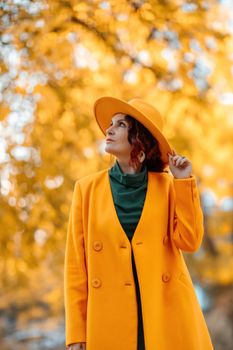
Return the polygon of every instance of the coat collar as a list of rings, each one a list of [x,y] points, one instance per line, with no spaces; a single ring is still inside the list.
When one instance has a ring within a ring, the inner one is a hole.
[[[124,173],[121,168],[119,162],[116,160],[115,164],[113,166],[110,170],[109,173],[111,178],[115,180],[115,182],[119,183],[122,185],[129,186],[136,189],[141,186],[143,186],[146,181],[147,183],[147,166],[144,164],[140,172],[131,174],[132,173]]]

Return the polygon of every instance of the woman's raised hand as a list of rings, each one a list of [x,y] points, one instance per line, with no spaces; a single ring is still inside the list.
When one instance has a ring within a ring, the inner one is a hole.
[[[168,153],[169,161],[169,167],[172,173],[175,178],[189,178],[192,172],[192,165],[191,161],[187,158],[183,156],[178,155],[174,149],[172,150],[173,154]]]
[[[86,343],[72,343],[74,344],[70,344],[67,348],[67,350],[86,350]]]

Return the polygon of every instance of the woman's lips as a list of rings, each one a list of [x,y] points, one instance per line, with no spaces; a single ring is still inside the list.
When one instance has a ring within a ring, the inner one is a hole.
[[[109,139],[108,140],[107,138],[106,143],[109,142],[115,142],[113,140]]]

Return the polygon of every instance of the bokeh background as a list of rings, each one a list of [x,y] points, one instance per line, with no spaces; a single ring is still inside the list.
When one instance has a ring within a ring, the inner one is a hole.
[[[7,350],[65,349],[63,290],[63,268],[66,233],[69,211],[75,180],[85,175],[111,165],[111,160],[104,150],[104,139],[94,119],[93,106],[96,99],[104,95],[109,95],[127,100],[137,96],[154,104],[165,117],[166,126],[164,132],[177,152],[190,158],[193,164],[193,172],[197,177],[205,220],[205,234],[201,248],[194,254],[184,253],[185,258],[216,350],[231,350],[233,342],[233,194],[232,186],[233,160],[232,144],[233,130],[233,0],[203,0],[198,1],[170,0],[145,1],[141,0],[81,1],[64,0],[54,1],[9,0],[0,2],[0,170],[1,174],[0,185],[0,349]]]

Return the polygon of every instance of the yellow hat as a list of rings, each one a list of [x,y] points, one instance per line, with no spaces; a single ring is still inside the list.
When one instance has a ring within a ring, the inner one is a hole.
[[[106,130],[110,125],[112,117],[117,113],[121,113],[128,114],[133,117],[146,127],[157,140],[158,142],[162,157],[162,161],[166,164],[168,164],[168,158],[167,153],[172,154],[172,150],[167,140],[162,132],[163,130],[164,122],[163,118],[157,109],[153,105],[149,104],[141,99],[136,98],[132,99],[127,102],[113,97],[102,97],[97,99],[94,105],[94,112],[96,120],[102,132],[106,135]]]

